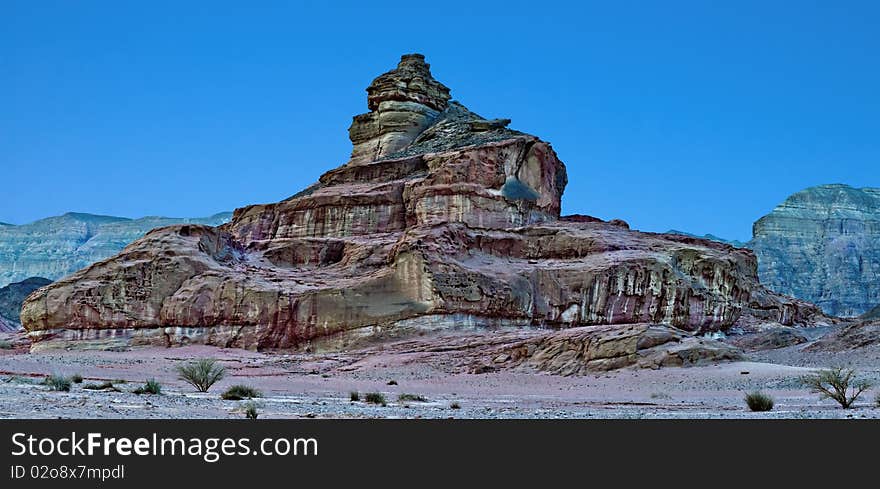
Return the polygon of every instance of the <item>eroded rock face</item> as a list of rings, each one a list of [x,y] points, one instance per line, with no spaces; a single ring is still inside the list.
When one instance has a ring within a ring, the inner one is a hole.
[[[449,89],[431,77],[429,65],[424,62],[424,56],[417,54],[403,55],[397,68],[376,78],[367,89],[369,112],[354,117],[349,133],[353,148],[350,164],[368,163],[399,151],[412,143],[415,138],[436,121],[440,113],[446,109],[450,96]]]
[[[549,334],[525,341],[508,348],[508,352],[495,357],[495,364],[523,367],[564,376],[581,375],[633,366],[644,368],[678,367],[720,362],[741,360],[745,357],[739,349],[714,340],[695,337],[664,325],[631,324],[623,326],[598,326],[575,328],[554,334]]]
[[[746,351],[760,351],[771,350],[805,343],[809,340],[799,329],[785,326],[768,326],[756,331],[729,337],[728,342]]]
[[[815,303],[828,314],[840,316],[858,316],[880,303],[880,189],[866,188],[858,189],[843,185],[824,185],[797,192],[753,225],[753,240],[748,244],[757,254],[761,281],[772,290]]]
[[[216,226],[229,221],[231,213],[226,212],[203,218],[181,218],[147,217],[136,219],[78,213],[70,213],[44,219],[26,225],[0,225],[0,287],[32,277],[44,277],[51,280],[62,278],[91,264],[115,255],[131,242],[142,237],[151,229],[175,224],[194,223]]]
[[[458,328],[464,323],[491,327],[565,327],[649,323],[694,333],[726,329],[746,315],[791,325],[808,319],[818,310],[768,291],[759,284],[752,252],[696,238],[631,231],[624,221],[606,222],[585,216],[559,217],[561,196],[567,182],[565,168],[547,142],[507,128],[509,120],[487,120],[448,100],[448,90],[433,79],[421,56],[404,56],[398,69],[381,76],[368,88],[370,117],[357,116],[352,161],[323,175],[317,183],[283,202],[237,209],[230,223],[216,228],[194,225],[168,227],[152,231],[114,257],[91,266],[30,296],[21,317],[35,342],[80,342],[177,345],[192,342],[243,348],[348,348],[366,337]],[[420,105],[411,112],[431,116],[415,124],[385,124],[381,114],[392,103]]]
[[[866,348],[876,349],[880,348],[880,320],[863,320],[846,325],[828,334],[806,348],[809,351],[815,351],[838,352],[849,351]]]

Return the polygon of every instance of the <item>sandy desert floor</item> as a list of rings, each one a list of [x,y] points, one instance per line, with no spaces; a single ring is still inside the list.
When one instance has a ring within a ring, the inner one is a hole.
[[[748,355],[751,361],[659,370],[627,369],[580,377],[565,377],[525,371],[500,371],[478,374],[455,371],[439,360],[384,347],[355,356],[340,354],[306,355],[271,354],[200,346],[176,348],[147,348],[121,352],[99,351],[58,351],[31,354],[23,348],[0,350],[0,418],[242,418],[244,401],[224,401],[218,396],[231,384],[246,384],[261,390],[265,396],[257,400],[261,418],[814,418],[880,418],[875,399],[880,390],[880,351],[851,354],[806,354],[797,346]],[[853,409],[843,410],[832,400],[821,400],[802,386],[799,378],[814,368],[842,364],[855,365],[863,378],[873,381],[876,387],[862,396]],[[175,367],[183,362],[198,357],[218,358],[228,370],[227,376],[207,393],[200,393],[178,378]],[[746,392],[759,389],[773,397],[777,404],[771,412],[751,413],[742,400]],[[48,374],[81,375],[86,379],[68,392],[53,392],[40,383]],[[162,395],[137,395],[130,392],[152,377],[163,385]],[[112,380],[120,392],[84,390],[85,384]],[[385,407],[363,402],[365,392],[382,392],[388,401]],[[399,401],[401,393],[425,397],[423,402]],[[359,391],[362,401],[350,402],[351,391]]]

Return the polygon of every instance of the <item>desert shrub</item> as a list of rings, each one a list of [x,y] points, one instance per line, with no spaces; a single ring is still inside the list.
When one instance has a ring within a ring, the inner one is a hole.
[[[823,398],[829,398],[834,400],[840,404],[844,409],[850,408],[857,398],[871,386],[869,382],[856,380],[856,371],[850,368],[836,367],[834,368],[821,370],[814,374],[802,378],[803,383],[813,392],[819,394]]]
[[[455,401],[450,404],[450,409],[461,409],[459,402]]]
[[[403,393],[398,396],[398,400],[402,402],[408,402],[406,401],[415,402],[427,402],[427,400],[423,395]]]
[[[71,390],[71,386],[72,382],[69,378],[59,375],[53,375],[55,374],[45,377],[44,384],[54,391],[61,391],[68,392]]]
[[[359,392],[355,391],[351,391],[353,392],[350,392],[350,401],[352,402],[356,402],[360,400],[360,397]]]
[[[226,390],[221,396],[222,399],[227,400],[239,400],[262,397],[262,393],[252,387],[244,385],[233,385]]]
[[[365,400],[367,403],[376,404],[384,406],[387,404],[385,396],[381,393],[374,392],[365,394]]]
[[[755,391],[747,394],[745,398],[746,403],[750,410],[756,412],[771,411],[774,405],[773,398],[759,391]]]
[[[91,383],[83,385],[81,389],[90,390],[110,390],[115,392],[119,392],[119,389],[116,388],[113,382],[107,381],[99,384],[97,383]]]
[[[214,359],[200,359],[177,367],[180,378],[194,387],[200,392],[207,392],[211,386],[220,380],[225,376],[226,369]]]
[[[3,341],[0,341],[0,349],[6,350],[15,348],[14,347],[14,345],[10,342],[5,340],[1,340]]]
[[[70,378],[72,382],[76,384],[80,384],[83,382],[83,378],[82,375],[78,374],[75,374]]]
[[[392,386],[398,385],[398,382],[395,380],[391,380],[387,382],[387,385]]]
[[[247,419],[257,419],[259,415],[258,409],[258,405],[253,402],[249,402],[244,405],[244,414]]]
[[[161,395],[161,384],[154,379],[150,379],[141,387],[139,387],[132,392],[139,395],[144,394]]]
[[[878,394],[875,398],[875,403],[879,408],[880,406],[880,394]]]

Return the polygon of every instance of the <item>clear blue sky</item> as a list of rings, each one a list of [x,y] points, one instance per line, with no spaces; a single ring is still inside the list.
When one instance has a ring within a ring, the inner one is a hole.
[[[570,182],[564,198],[564,212],[625,219],[635,228],[658,231],[673,228],[740,239],[750,237],[751,223],[791,193],[810,185],[841,182],[857,186],[880,186],[880,2],[749,1],[723,2],[698,1],[588,2],[357,2],[345,8],[342,2],[175,2],[7,1],[0,2],[0,221],[19,223],[71,211],[138,217],[145,215],[200,216],[249,204],[284,199],[348,159],[347,128],[353,115],[366,111],[365,88],[376,75],[394,67],[401,53],[425,53],[436,77],[452,89],[454,97],[485,117],[511,117],[512,127],[549,140],[568,167]]]

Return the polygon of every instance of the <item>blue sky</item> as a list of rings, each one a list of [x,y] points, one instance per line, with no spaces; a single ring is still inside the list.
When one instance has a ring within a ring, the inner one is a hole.
[[[485,117],[511,117],[511,127],[549,140],[568,167],[569,180],[562,211],[625,219],[635,228],[654,231],[677,229],[748,240],[752,222],[794,191],[824,182],[880,187],[878,124],[880,109],[880,5],[876,2],[670,1],[616,2],[313,2],[82,2],[3,1],[0,9],[0,221],[19,223],[71,211],[138,217],[145,215],[195,216],[286,198],[346,160],[351,148],[346,133],[353,115],[366,111],[365,88],[375,76],[394,67],[401,53],[424,52],[437,78],[452,89],[453,97]]]

